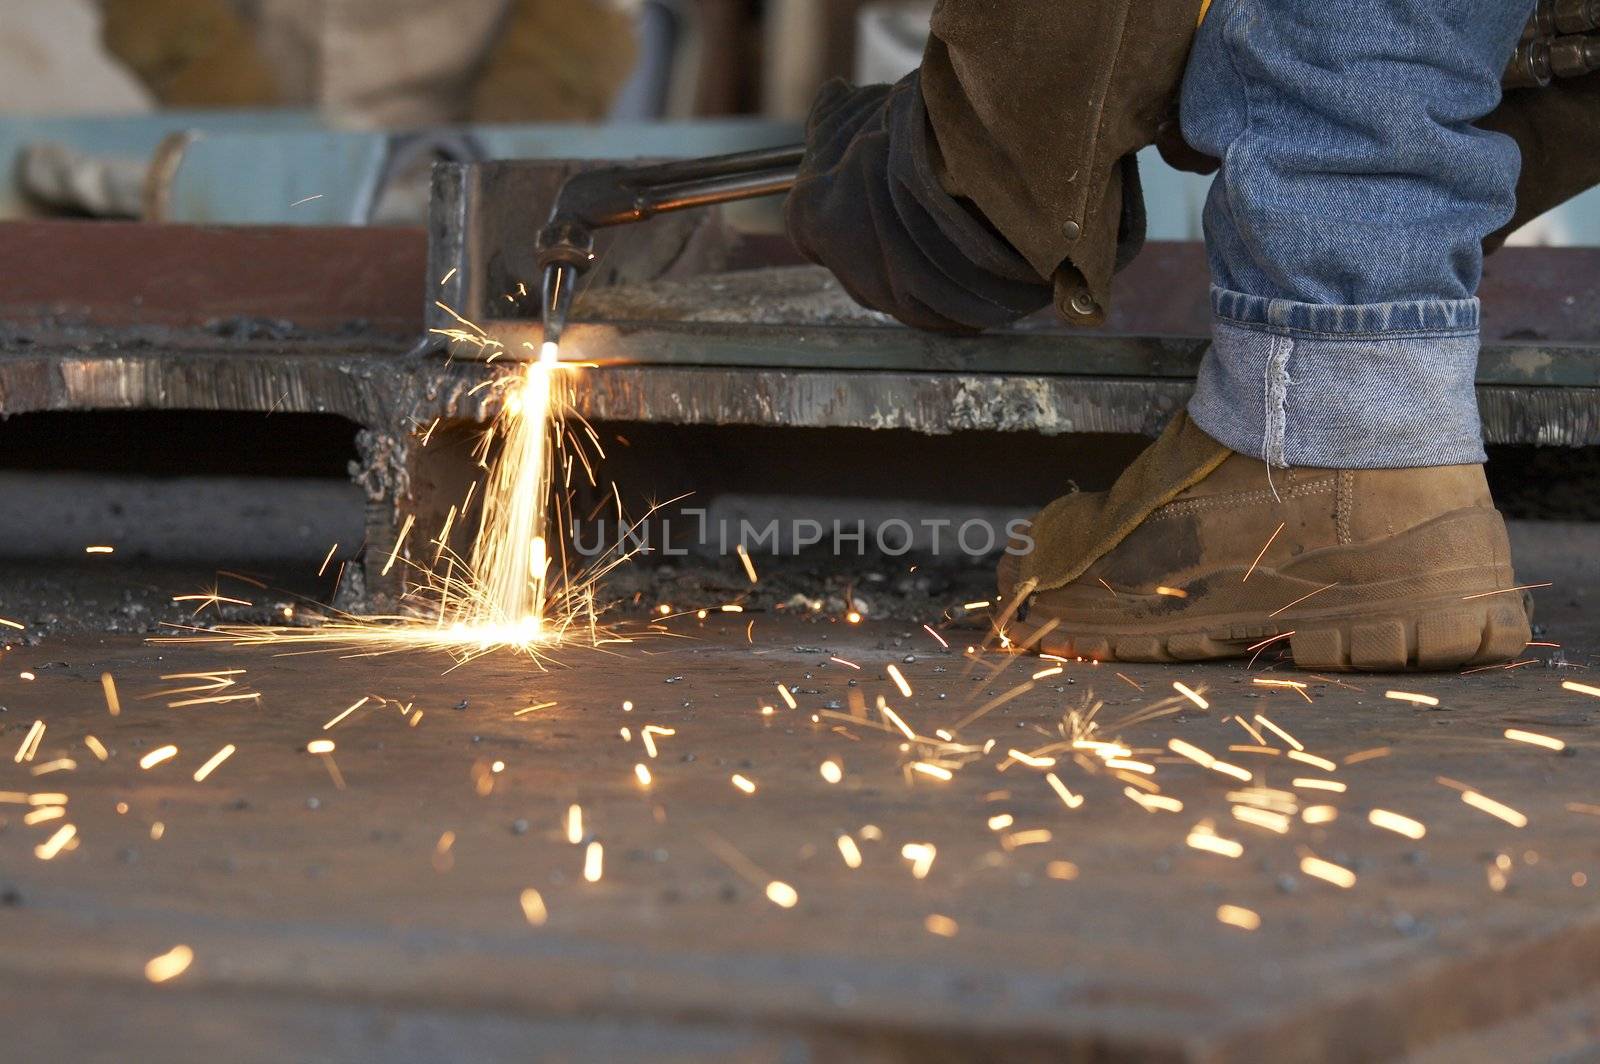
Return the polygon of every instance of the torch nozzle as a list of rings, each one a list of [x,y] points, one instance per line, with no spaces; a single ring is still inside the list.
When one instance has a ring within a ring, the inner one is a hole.
[[[573,299],[578,275],[577,267],[571,263],[553,262],[544,267],[542,295],[543,337],[545,343],[559,343]]]

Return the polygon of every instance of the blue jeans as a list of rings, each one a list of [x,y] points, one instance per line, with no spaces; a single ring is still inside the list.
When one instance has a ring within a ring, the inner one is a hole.
[[[1520,159],[1513,140],[1472,126],[1499,101],[1499,78],[1534,4],[1526,0],[1214,0],[1197,36],[1183,84],[1181,122],[1187,141],[1223,162],[1207,198],[1204,221],[1213,284],[1214,336],[1188,410],[1200,428],[1234,450],[1259,456],[1274,465],[1365,468],[1477,463],[1484,460],[1475,392],[1481,240],[1511,218]]]

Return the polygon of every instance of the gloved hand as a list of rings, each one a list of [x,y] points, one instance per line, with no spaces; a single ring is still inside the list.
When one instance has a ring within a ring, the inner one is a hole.
[[[854,88],[839,80],[822,88],[808,120],[806,151],[795,186],[784,207],[789,237],[807,258],[830,269],[854,299],[914,327],[945,332],[973,332],[1008,324],[1049,304],[1053,288],[969,204],[944,192],[937,178],[937,152],[919,86],[916,71],[896,84]]]

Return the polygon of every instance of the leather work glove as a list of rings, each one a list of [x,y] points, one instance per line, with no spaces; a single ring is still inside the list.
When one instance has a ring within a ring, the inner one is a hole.
[[[279,102],[279,91],[247,28],[224,0],[102,0],[102,40],[108,52],[127,66],[142,81],[163,107],[268,107]]]
[[[1052,286],[965,201],[946,194],[937,177],[940,162],[920,90],[916,71],[896,84],[854,88],[837,79],[822,88],[807,122],[806,150],[797,181],[784,206],[789,237],[807,258],[830,269],[853,299],[913,327],[944,332],[975,332],[1010,323],[1051,303]]]

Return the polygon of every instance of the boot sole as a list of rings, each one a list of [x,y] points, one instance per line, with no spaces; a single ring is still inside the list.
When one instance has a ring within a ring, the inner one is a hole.
[[[1169,628],[1133,627],[1074,630],[1065,622],[1049,629],[1032,648],[1043,653],[1102,661],[1143,662],[1187,662],[1233,658],[1286,644],[1297,667],[1310,669],[1380,671],[1437,670],[1507,661],[1522,652],[1532,635],[1524,599],[1514,592],[1470,601],[1458,595],[1433,599],[1365,603],[1358,612],[1311,612],[1263,621],[1260,614],[1188,618],[1188,624]],[[1007,635],[1014,644],[1031,646],[1052,618],[1036,612],[1007,626]]]

